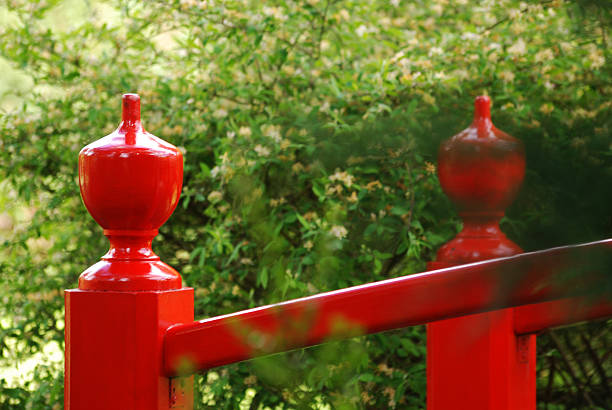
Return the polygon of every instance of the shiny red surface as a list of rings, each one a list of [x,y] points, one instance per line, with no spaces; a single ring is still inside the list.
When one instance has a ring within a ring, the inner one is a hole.
[[[344,289],[172,327],[168,329],[164,346],[164,371],[169,375],[207,369],[263,355],[317,344],[327,340],[394,329],[442,319],[553,299],[582,292],[587,290],[573,284],[567,288],[552,286],[559,281],[556,275],[563,269],[580,267],[588,273],[585,278],[591,287],[603,282],[607,273],[588,269],[590,262],[597,260],[593,256],[612,250],[612,239],[588,244],[558,248],[402,277]]]
[[[491,312],[466,316],[427,324],[428,349],[427,354],[427,409],[456,409],[460,410],[485,409],[494,410],[535,409],[536,401],[535,367],[536,351],[535,337],[530,335],[518,337],[514,334],[513,309],[504,309]]]
[[[122,121],[115,132],[86,146],[79,154],[79,180],[83,202],[92,216],[104,229],[104,233],[110,240],[110,249],[100,262],[86,270],[79,279],[79,288],[94,290],[153,290],[176,289],[181,287],[181,276],[172,268],[160,261],[151,248],[151,243],[159,228],[169,217],[178,203],[182,184],[183,164],[182,155],[177,148],[145,131],[140,120],[140,97],[135,94],[124,94],[123,99]]]
[[[492,312],[429,323],[427,327],[427,403],[428,410],[463,409],[494,409],[498,410],[535,409],[535,336],[515,337],[513,308]],[[429,269],[475,262],[489,259],[520,254],[522,249],[507,238],[499,228],[499,221],[518,191],[524,176],[525,168],[524,150],[521,142],[496,128],[491,121],[489,96],[480,96],[475,99],[473,122],[469,127],[441,144],[438,157],[438,175],[443,190],[456,206],[463,221],[463,228],[457,236],[439,249],[436,261],[429,264]],[[516,272],[508,272],[498,278],[500,284],[511,283]],[[457,381],[457,373],[465,376]]]
[[[185,288],[179,290],[126,292],[69,290],[65,291],[66,317],[65,340],[65,410],[168,409],[180,398],[189,404],[181,409],[192,408],[192,378],[186,378],[180,391],[171,391],[169,378],[162,374],[161,361],[163,338],[166,329],[173,324],[193,321],[193,289]]]
[[[176,271],[161,261],[150,247],[159,227],[168,219],[178,202],[182,183],[182,156],[176,148],[145,131],[140,120],[140,98],[133,94],[125,94],[123,98],[122,122],[115,132],[85,147],[79,155],[79,182],[84,203],[93,217],[102,227],[110,242],[110,250],[101,260],[86,270],[79,278],[79,289],[65,291],[66,316],[65,342],[65,408],[79,410],[104,409],[145,409],[192,408],[192,377],[171,380],[162,373],[162,345],[166,329],[173,324],[193,321],[193,289],[181,287],[181,278]]]

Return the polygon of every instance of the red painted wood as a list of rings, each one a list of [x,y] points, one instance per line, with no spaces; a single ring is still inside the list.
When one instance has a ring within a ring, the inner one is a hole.
[[[172,404],[170,381],[162,372],[162,344],[165,331],[172,324],[193,322],[193,289],[185,288],[179,290],[130,292],[77,290],[65,291],[66,317],[65,342],[65,409],[70,410],[94,410],[127,409],[136,410],[169,409]],[[187,377],[183,397],[184,409],[192,408],[192,380]]]
[[[456,206],[463,221],[463,229],[455,238],[440,248],[437,255],[436,261],[450,265],[469,263],[486,259],[514,255],[522,252],[521,248],[505,237],[499,226],[499,221],[517,193],[525,173],[525,162],[522,142],[499,130],[492,124],[490,116],[490,97],[482,96],[475,99],[474,119],[470,127],[440,144],[438,163],[438,176],[443,190]]]
[[[535,336],[516,337],[514,330],[514,313],[512,308],[494,312],[469,316],[432,323],[427,326],[427,406],[429,410],[456,409],[478,410],[483,409],[535,409]],[[429,267],[451,266],[522,253],[520,247],[508,239],[499,228],[499,221],[519,190],[525,171],[525,161],[522,143],[494,126],[490,116],[490,100],[487,96],[476,97],[474,116],[471,126],[441,144],[439,152],[438,176],[443,190],[456,206],[463,221],[463,230],[438,251],[436,262]],[[500,285],[512,278],[499,276]]]
[[[427,368],[428,382],[428,408],[441,409],[528,409],[531,402],[535,408],[535,337],[529,335],[521,338],[515,336],[513,324],[513,309],[505,309],[496,311],[446,320],[429,324],[427,328],[428,344]],[[450,402],[454,403],[452,407],[447,407]]]
[[[168,329],[164,347],[164,370],[167,375],[184,374],[232,363],[258,356],[317,344],[328,340],[404,327],[442,319],[553,299],[587,291],[605,280],[607,272],[598,271],[602,257],[612,257],[612,238],[604,241],[552,249],[397,278],[339,290],[172,327]],[[579,269],[583,272],[579,280],[569,281],[567,287],[559,286],[558,274],[566,269]],[[455,340],[447,340],[449,347]],[[583,280],[586,286],[579,286]]]
[[[475,315],[480,312],[585,294],[605,281],[604,267],[610,267],[612,239],[461,266],[349,288],[193,323],[193,289],[182,288],[179,274],[161,261],[151,250],[151,241],[177,205],[182,182],[182,156],[176,148],[144,131],[140,119],[139,96],[127,93],[123,98],[122,122],[115,132],[85,147],[79,156],[79,180],[84,203],[111,242],[109,253],[79,277],[79,289],[66,291],[66,348],[65,407],[69,409],[141,409],[192,408],[192,378],[168,378],[261,355],[316,344],[330,339],[380,331],[465,315],[472,315],[430,325],[429,373],[444,383],[427,387],[438,408],[473,409],[531,408],[532,396],[516,387],[533,376],[535,339],[531,336],[514,338],[514,329],[528,329],[568,317],[565,311],[542,313],[530,322],[510,309]],[[464,220],[464,230],[438,252],[438,267],[515,254],[521,250],[501,233],[497,222],[519,187],[525,169],[522,148],[516,140],[496,129],[489,120],[489,100],[483,97],[477,98],[474,125],[441,146],[439,171],[442,186],[457,205]],[[591,310],[588,317],[609,310]],[[567,277],[567,269],[582,273]],[[452,362],[443,358],[452,350]],[[560,286],[560,274],[566,279]]]
[[[79,179],[83,201],[110,241],[110,249],[101,261],[86,270],[79,278],[79,290],[66,290],[65,371],[65,408],[74,410],[111,409],[143,410],[176,408],[191,409],[193,405],[192,379],[171,380],[162,373],[162,344],[166,329],[173,324],[193,321],[193,289],[181,287],[181,278],[176,271],[161,261],[151,248],[151,242],[158,229],[168,218],[176,206],[182,185],[182,156],[176,148],[143,130],[140,120],[140,101],[138,95],[126,94],[123,98],[123,120],[115,132],[85,147],[79,155]]]
[[[531,305],[520,306],[515,309],[514,326],[516,334],[525,334],[538,333],[544,330],[557,327],[574,324],[580,322],[608,318],[612,317],[612,300],[598,295],[591,295],[585,297],[564,299]]]
[[[159,228],[169,217],[177,205],[182,186],[183,164],[182,155],[177,148],[145,131],[140,121],[140,97],[135,94],[124,94],[123,100],[122,122],[114,132],[86,146],[79,154],[79,182],[84,203],[93,217],[104,229],[104,233],[110,240],[110,249],[101,261],[87,269],[79,278],[79,288],[95,290],[157,290],[176,289],[181,287],[181,276],[173,269],[161,261],[151,248],[151,243]]]

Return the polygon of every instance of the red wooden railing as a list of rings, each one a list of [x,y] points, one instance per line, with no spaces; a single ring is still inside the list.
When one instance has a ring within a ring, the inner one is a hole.
[[[167,220],[177,204],[182,180],[182,157],[174,147],[145,132],[140,122],[139,97],[130,93],[123,96],[123,120],[116,132],[82,149],[79,159],[80,186],[85,205],[111,242],[111,249],[100,261],[81,274],[78,289],[66,291],[66,345],[65,408],[70,409],[142,409],[193,408],[191,373],[267,354],[321,343],[329,340],[428,323],[428,409],[535,409],[535,334],[543,329],[612,315],[612,295],[597,291],[609,278],[612,256],[612,239],[523,254],[499,229],[498,222],[517,190],[524,174],[524,160],[521,143],[491,125],[488,97],[478,97],[473,126],[441,145],[439,174],[443,188],[456,203],[464,220],[464,230],[439,251],[437,261],[429,264],[429,272],[357,286],[218,317],[193,322],[193,289],[181,287],[181,275],[165,264],[150,249],[158,228]]]

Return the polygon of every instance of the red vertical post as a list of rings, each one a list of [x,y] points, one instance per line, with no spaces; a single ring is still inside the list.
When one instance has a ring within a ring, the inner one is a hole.
[[[65,291],[66,319],[65,342],[65,409],[160,409],[192,407],[192,378],[170,380],[162,374],[162,342],[166,329],[173,324],[193,321],[193,289],[183,288],[180,275],[165,263],[152,251],[151,244],[159,228],[169,217],[177,205],[181,190],[183,169],[182,155],[175,147],[145,131],[140,120],[140,100],[138,95],[126,93],[123,97],[123,115],[121,124],[115,132],[85,147],[79,155],[79,180],[82,197],[86,207],[110,241],[110,250],[101,260],[80,275],[78,289]]]
[[[514,329],[514,308],[435,322],[427,325],[427,406],[429,410],[465,409],[474,410],[524,410],[535,409],[535,335],[516,336]],[[439,152],[438,176],[443,190],[455,204],[463,221],[463,230],[438,251],[436,260],[428,265],[429,270],[513,255],[523,251],[503,234],[499,227],[499,221],[516,194],[524,177],[525,161],[522,143],[492,125],[490,114],[490,99],[485,96],[476,97],[474,119],[470,127],[442,143]],[[509,276],[507,283],[500,283],[497,294],[501,301],[512,280]],[[456,298],[471,297],[457,293]],[[482,291],[476,288],[472,292]]]

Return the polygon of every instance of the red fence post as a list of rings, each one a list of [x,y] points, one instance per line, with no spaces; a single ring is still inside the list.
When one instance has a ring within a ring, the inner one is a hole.
[[[159,227],[167,220],[177,205],[181,191],[183,166],[181,153],[173,146],[145,131],[140,121],[140,98],[134,94],[125,94],[123,98],[123,117],[119,128],[111,134],[85,147],[79,155],[79,182],[84,203],[92,216],[104,229],[104,234],[110,239],[110,250],[101,260],[81,274],[78,289],[67,290],[65,294],[66,315],[65,388],[65,409],[160,409],[192,407],[192,378],[185,378],[173,383],[162,372],[162,342],[166,329],[173,324],[193,321],[193,289],[182,287],[180,275],[152,252],[151,245]]]
[[[476,410],[535,409],[535,335],[517,336],[514,331],[514,308],[497,311],[435,322],[427,325],[427,406],[429,410],[464,409]],[[506,208],[514,198],[524,177],[525,161],[522,143],[494,127],[490,117],[490,100],[487,96],[476,97],[474,119],[470,127],[442,143],[439,152],[438,176],[443,189],[457,207],[463,222],[463,230],[439,250],[436,261],[428,265],[429,270],[517,254],[523,251],[500,231],[499,222]],[[471,296],[456,294],[457,299]],[[504,295],[500,292],[500,300]]]

